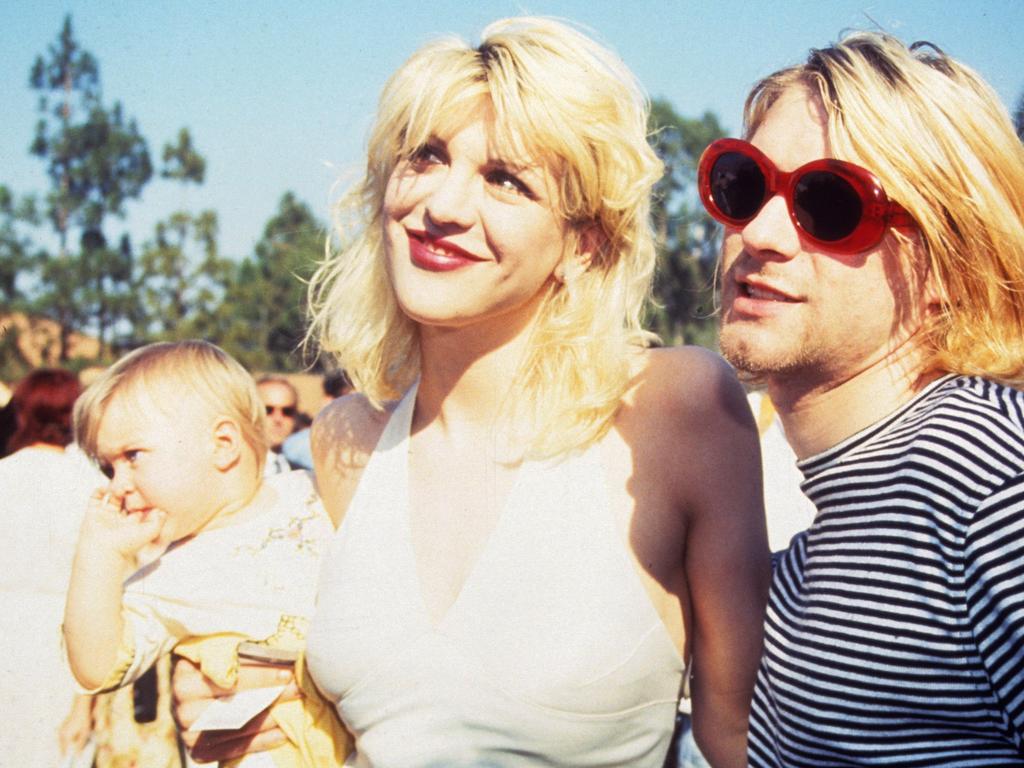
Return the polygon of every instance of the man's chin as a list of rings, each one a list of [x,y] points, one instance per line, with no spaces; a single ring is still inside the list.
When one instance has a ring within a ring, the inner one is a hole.
[[[762,383],[772,374],[786,369],[784,362],[779,354],[774,351],[768,343],[769,339],[759,339],[759,334],[750,330],[725,324],[720,330],[719,347],[722,356],[735,368],[742,380],[751,383]]]

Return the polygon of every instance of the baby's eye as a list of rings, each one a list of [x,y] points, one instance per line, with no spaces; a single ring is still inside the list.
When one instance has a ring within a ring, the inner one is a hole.
[[[109,479],[113,479],[114,471],[112,465],[108,463],[104,462],[99,465],[99,468],[102,474]]]
[[[518,177],[513,173],[506,170],[498,169],[490,171],[486,174],[486,178],[489,183],[500,190],[511,194],[522,195],[531,199],[535,199],[532,190]]]
[[[124,457],[130,464],[134,464],[136,460],[140,453],[140,451],[133,449],[129,449],[124,452]]]

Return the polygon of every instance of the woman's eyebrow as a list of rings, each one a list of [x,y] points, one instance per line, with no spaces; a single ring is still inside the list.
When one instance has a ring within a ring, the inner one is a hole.
[[[499,167],[507,171],[515,173],[527,173],[540,174],[544,171],[542,165],[538,162],[530,160],[517,160],[496,155],[488,157],[487,164],[493,167]]]

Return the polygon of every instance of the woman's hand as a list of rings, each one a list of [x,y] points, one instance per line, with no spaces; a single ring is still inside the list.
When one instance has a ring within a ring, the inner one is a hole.
[[[74,754],[80,752],[87,742],[93,730],[92,711],[92,697],[84,694],[76,694],[70,712],[58,730],[58,738],[61,755]]]
[[[173,712],[184,742],[195,762],[213,762],[233,759],[249,753],[271,749],[285,742],[286,737],[269,714],[269,707],[239,729],[194,732],[189,729],[212,702],[241,690],[287,685],[277,701],[301,697],[291,668],[242,662],[235,687],[230,689],[221,688],[204,676],[195,663],[180,657],[174,657],[172,672]]]

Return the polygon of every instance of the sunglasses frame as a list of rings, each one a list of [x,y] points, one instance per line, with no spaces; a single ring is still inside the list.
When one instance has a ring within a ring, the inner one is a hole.
[[[747,141],[726,138],[714,141],[703,152],[698,165],[698,183],[700,196],[705,208],[712,217],[728,226],[741,228],[754,219],[773,196],[781,194],[785,201],[792,223],[802,237],[821,249],[842,254],[854,254],[876,247],[890,227],[916,227],[916,222],[902,206],[888,198],[880,181],[873,173],[855,164],[836,159],[820,159],[805,164],[790,172],[780,171],[767,156]],[[836,240],[824,240],[812,235],[800,222],[795,211],[794,196],[796,186],[802,177],[809,172],[825,172],[839,177],[852,187],[862,202],[862,217],[850,234]],[[718,159],[727,153],[736,153],[752,161],[759,169],[765,180],[765,194],[752,215],[745,218],[731,218],[716,204],[712,195],[711,171]]]

